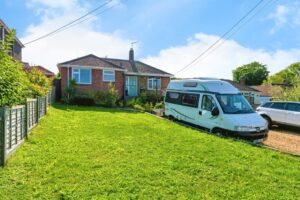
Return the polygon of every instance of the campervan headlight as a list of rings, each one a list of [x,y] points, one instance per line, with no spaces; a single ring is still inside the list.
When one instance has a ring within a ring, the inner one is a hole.
[[[251,131],[255,131],[255,128],[251,126],[235,126],[235,130],[238,131],[244,132]]]

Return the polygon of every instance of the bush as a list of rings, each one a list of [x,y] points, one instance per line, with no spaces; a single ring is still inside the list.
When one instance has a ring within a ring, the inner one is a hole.
[[[143,92],[139,97],[129,100],[126,102],[126,106],[134,108],[138,110],[146,111],[149,112],[153,112],[154,109],[160,109],[164,107],[163,98],[161,95],[157,94],[154,92]]]
[[[119,99],[118,90],[115,89],[114,85],[110,83],[107,91],[98,91],[95,95],[95,103],[100,105],[102,106],[111,107],[115,107],[118,99]]]
[[[29,86],[30,92],[30,96],[34,98],[38,97],[39,96],[44,96],[47,94],[51,87],[51,80],[46,77],[42,72],[35,68],[33,68],[26,72],[28,78],[30,82]]]
[[[7,52],[11,50],[11,47],[13,43],[15,35],[15,31],[13,30],[7,35],[4,44],[0,39],[0,64],[1,68],[0,73],[0,106],[11,106],[23,103],[26,101],[26,98],[29,93],[28,84],[29,86],[29,81],[23,69],[23,65],[19,62],[14,60],[11,56],[9,56]]]
[[[275,86],[273,87],[271,92],[272,94],[272,99],[276,101],[293,101],[300,102],[300,76],[299,76],[295,78],[296,82],[295,80],[296,84],[293,87],[289,88],[284,88],[279,86]]]
[[[68,85],[66,89],[65,88],[66,93],[66,97],[63,100],[64,102],[69,103],[70,103],[70,102],[73,98],[74,97],[76,96],[77,88],[76,90],[77,85],[76,81],[73,79],[74,80],[70,80]]]
[[[163,96],[156,92],[142,92],[139,98],[140,98],[141,103],[143,103],[144,104],[149,102],[154,104],[159,102],[163,101]]]
[[[95,104],[95,103],[94,99],[86,96],[76,96],[72,98],[70,102],[73,105],[90,106],[96,105]]]

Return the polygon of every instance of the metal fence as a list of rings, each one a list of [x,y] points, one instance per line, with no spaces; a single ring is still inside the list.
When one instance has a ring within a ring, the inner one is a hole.
[[[36,99],[28,99],[25,105],[21,105],[8,108],[0,108],[0,166],[4,166],[8,158],[24,140],[28,135],[33,127],[36,126],[41,118],[46,115],[48,105],[53,104],[55,97],[55,93],[53,89],[44,97],[39,97]]]

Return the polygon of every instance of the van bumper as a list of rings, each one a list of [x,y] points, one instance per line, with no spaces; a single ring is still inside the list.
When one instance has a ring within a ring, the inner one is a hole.
[[[269,130],[267,129],[263,130],[262,130],[258,132],[248,132],[232,131],[228,131],[228,133],[230,136],[237,137],[244,139],[251,140],[261,139],[265,139],[269,136],[268,135]]]

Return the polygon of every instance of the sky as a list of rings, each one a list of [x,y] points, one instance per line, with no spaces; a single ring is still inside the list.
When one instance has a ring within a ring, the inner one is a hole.
[[[114,7],[99,15],[92,17],[84,22],[64,31],[33,43],[26,45],[23,51],[23,61],[28,62],[32,65],[41,65],[53,71],[58,73],[57,64],[72,59],[89,54],[104,57],[128,59],[128,54],[132,42],[137,41],[134,45],[135,59],[149,64],[173,74],[177,77],[203,77],[232,78],[232,70],[241,65],[256,61],[266,65],[272,75],[292,63],[300,61],[300,2],[296,0],[265,0],[241,27],[237,27],[231,37],[219,38],[260,0],[183,0],[179,1],[169,0],[112,0],[103,9]],[[105,2],[105,0],[0,0],[0,18],[10,27],[16,29],[18,38],[24,43],[28,42],[52,31],[81,16]],[[217,40],[220,40],[218,48],[214,49],[184,70],[178,73],[177,72],[187,65]]]

